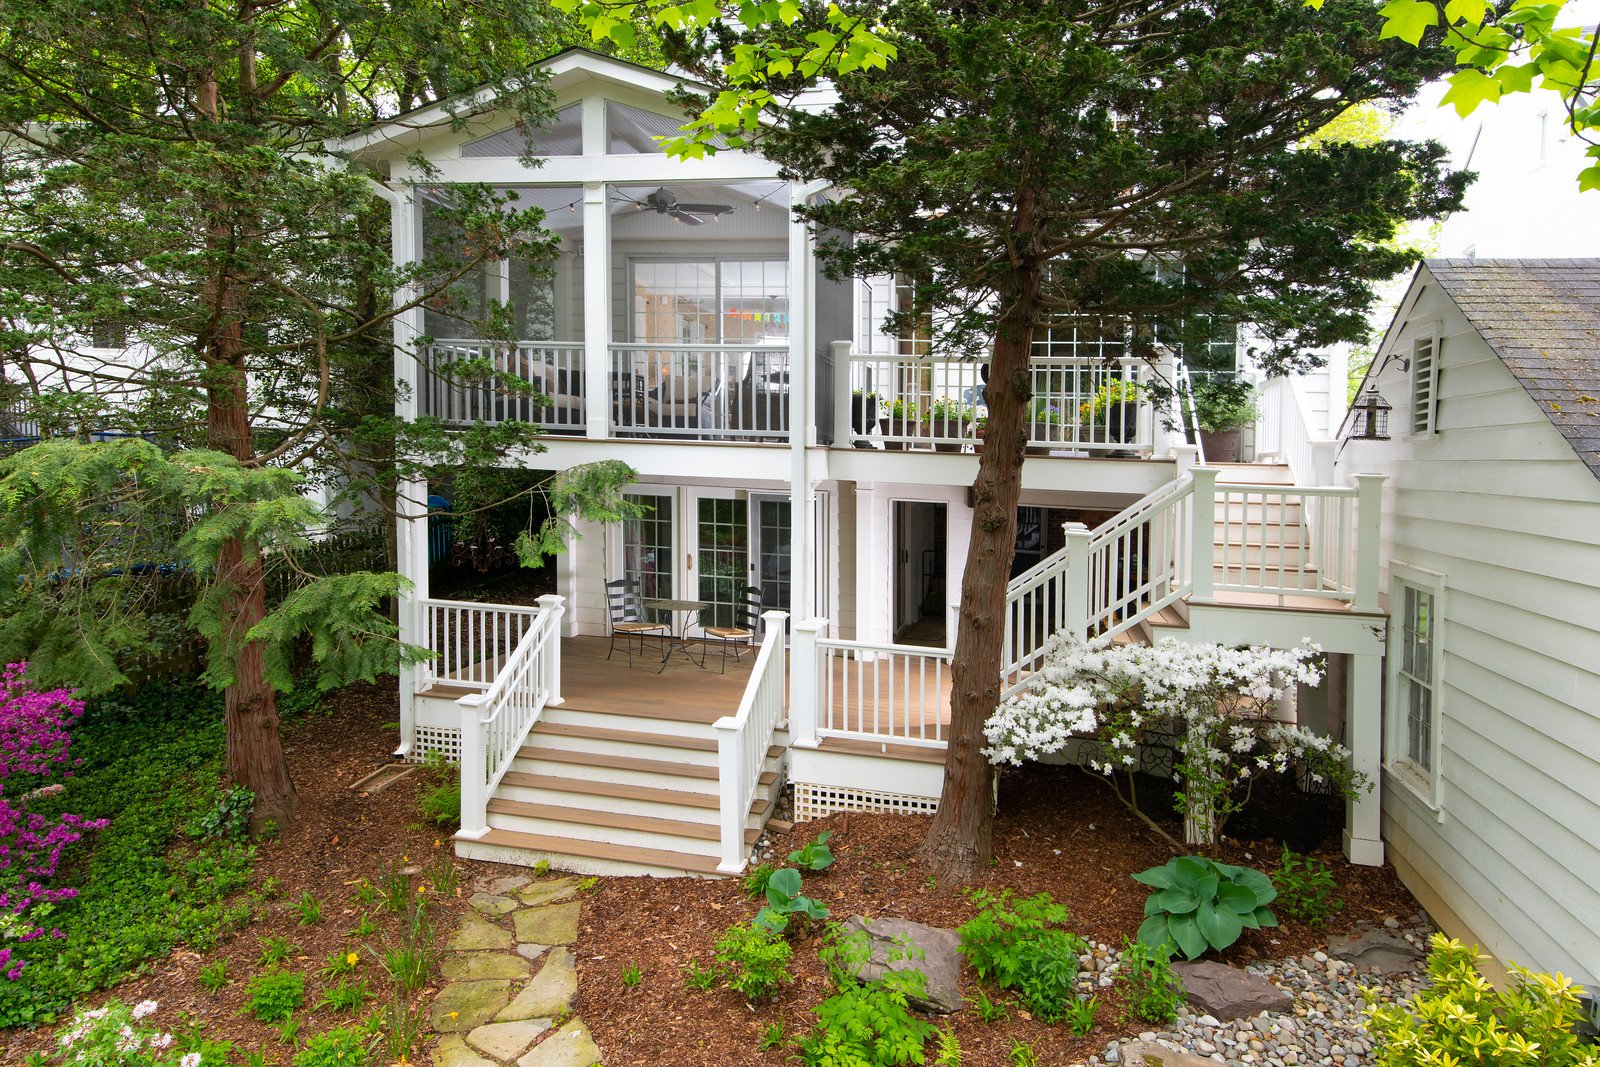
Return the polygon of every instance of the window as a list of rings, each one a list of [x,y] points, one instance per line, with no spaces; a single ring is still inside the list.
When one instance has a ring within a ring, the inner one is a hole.
[[[1412,343],[1410,432],[1413,436],[1438,433],[1437,421],[1439,376],[1438,358],[1440,344],[1436,325],[1422,336],[1415,339]]]
[[[633,265],[634,341],[662,344],[779,344],[789,336],[789,268],[786,260],[697,260],[693,261],[636,261]]]
[[[643,599],[672,599],[674,595],[673,576],[673,499],[672,495],[638,494],[626,494],[627,501],[645,506],[645,514],[624,521],[622,541],[622,577],[639,581]]]
[[[1423,792],[1430,805],[1437,806],[1437,784],[1439,777],[1439,705],[1441,662],[1439,610],[1443,594],[1442,576],[1397,565],[1391,599],[1390,683],[1388,692],[1389,764],[1398,776]]]

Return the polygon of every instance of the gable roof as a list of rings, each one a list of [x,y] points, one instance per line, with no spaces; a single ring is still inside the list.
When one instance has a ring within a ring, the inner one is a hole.
[[[1600,479],[1600,259],[1429,259],[1424,265],[1596,477]]]

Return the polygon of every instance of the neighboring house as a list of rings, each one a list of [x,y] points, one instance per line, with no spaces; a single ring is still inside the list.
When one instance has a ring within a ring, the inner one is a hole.
[[[788,208],[827,189],[786,184],[760,155],[726,150],[704,160],[670,160],[653,141],[681,124],[671,75],[574,49],[544,61],[557,111],[552,127],[529,134],[539,167],[519,162],[525,136],[487,99],[463,126],[435,107],[356,136],[343,147],[385,180],[401,262],[433,240],[426,204],[437,182],[488,182],[545,208],[562,249],[549,275],[512,260],[481,271],[463,302],[508,301],[522,334],[513,344],[482,340],[430,308],[399,316],[397,375],[409,385],[400,412],[459,423],[519,416],[544,426],[544,450],[521,463],[550,472],[601,459],[624,460],[639,473],[631,492],[649,514],[608,528],[591,524],[557,561],[557,594],[534,607],[442,601],[429,596],[425,523],[404,520],[401,568],[415,588],[402,613],[403,637],[439,654],[401,679],[402,754],[442,751],[463,765],[463,855],[600,872],[706,873],[739,871],[784,779],[794,783],[797,818],[844,810],[931,811],[939,796],[957,603],[972,514],[967,493],[977,471],[984,367],[881,332],[897,297],[894,279],[826,280],[807,231]],[[1377,481],[1334,488],[1318,447],[1328,428],[1291,405],[1270,424],[1279,465],[1209,469],[1134,385],[1184,373],[1171,356],[1152,365],[1129,354],[1119,324],[1073,321],[1040,332],[1033,378],[1040,405],[1025,466],[1015,574],[1008,588],[1006,689],[1023,686],[1048,634],[1061,630],[1273,644],[1313,637],[1330,651],[1330,684],[1301,704],[1301,717],[1339,733],[1375,779],[1383,621],[1378,609]],[[698,637],[749,624],[752,599],[762,613],[755,646],[722,673],[717,648],[704,671],[675,650],[666,671],[609,647],[615,581],[635,582],[643,598],[703,601],[700,611],[672,611],[673,632]],[[482,356],[531,382],[546,399],[532,402],[453,382],[441,370],[461,356]],[[1352,805],[1344,845],[1358,862],[1382,862],[1376,792]],[[436,487],[414,484],[402,496],[420,504]]]
[[[1383,473],[1383,580],[1391,620],[1384,720],[1383,833],[1391,860],[1408,886],[1448,932],[1475,941],[1499,958],[1592,983],[1600,976],[1600,803],[1589,788],[1600,781],[1600,259],[1436,259],[1418,269],[1387,332],[1338,447],[1337,472]],[[1386,437],[1366,430],[1368,388],[1389,404]]]

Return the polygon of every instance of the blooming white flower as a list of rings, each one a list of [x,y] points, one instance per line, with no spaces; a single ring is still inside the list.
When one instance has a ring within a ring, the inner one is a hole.
[[[191,1052],[186,1054],[179,1060],[179,1067],[200,1067],[202,1060],[201,1054],[197,1052]]]
[[[157,1010],[158,1006],[158,1002],[151,999],[147,999],[140,1002],[131,1009],[131,1017],[135,1020],[139,1020],[149,1016]]]

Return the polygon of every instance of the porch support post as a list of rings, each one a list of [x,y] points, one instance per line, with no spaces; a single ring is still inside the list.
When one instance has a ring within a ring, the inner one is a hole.
[[[1382,721],[1381,656],[1377,653],[1349,655],[1350,668],[1347,689],[1345,744],[1351,750],[1351,769],[1365,776],[1371,789],[1347,800],[1343,851],[1351,863],[1374,866],[1384,863],[1384,846],[1381,836],[1381,725]]]
[[[1070,634],[1081,639],[1087,639],[1089,631],[1090,580],[1089,547],[1093,534],[1082,522],[1066,522],[1063,526],[1066,539],[1067,567],[1065,594],[1065,627]]]
[[[1363,612],[1377,612],[1379,608],[1379,556],[1381,533],[1383,475],[1369,474],[1357,474],[1356,479],[1357,484],[1356,545],[1356,587],[1355,610]]]
[[[423,604],[429,595],[428,555],[427,482],[419,478],[402,480],[396,487],[396,564],[399,574],[413,584],[410,594],[400,599],[397,613],[398,639],[407,645],[429,645],[431,636],[424,633]],[[423,333],[423,310],[419,307],[405,307],[416,299],[415,285],[398,287],[393,298],[398,311],[393,320],[394,374],[397,383],[396,416],[409,422],[421,415],[420,398],[422,385],[416,339]],[[384,193],[391,206],[391,253],[398,268],[404,269],[418,260],[422,229],[414,189],[406,187]],[[401,668],[399,682],[399,744],[394,754],[402,759],[420,758],[415,748],[417,694],[426,669],[415,665]]]
[[[602,439],[608,437],[611,414],[613,382],[610,367],[611,304],[610,261],[611,254],[609,202],[606,184],[588,181],[584,186],[583,225],[583,259],[585,423],[587,438]]]
[[[788,439],[790,450],[790,488],[791,510],[790,554],[791,580],[789,609],[794,619],[809,619],[816,613],[814,574],[814,496],[808,472],[808,443],[813,433],[813,370],[809,346],[812,263],[807,225],[791,213],[789,228],[790,323],[788,387]],[[802,205],[807,194],[804,188],[791,184],[789,188],[791,208]]]
[[[1191,556],[1191,601],[1210,601],[1214,594],[1216,481],[1219,470],[1211,467],[1194,467],[1191,473],[1194,481],[1192,505]]]
[[[487,834],[487,804],[488,800],[485,777],[487,764],[485,728],[480,721],[481,709],[487,694],[475,693],[461,698],[457,701],[460,712],[460,767],[461,811],[460,828],[456,837],[478,840]]]
[[[818,727],[821,702],[824,698],[824,683],[821,657],[817,642],[827,631],[828,619],[812,618],[797,623],[793,626],[789,704],[790,747],[813,749],[819,746]]]
[[[565,612],[565,598],[558,595],[548,594],[536,598],[540,608],[551,616],[548,626],[549,635],[542,650],[544,659],[543,674],[548,691],[547,707],[563,704],[561,664],[562,636],[562,625]]]
[[[833,448],[853,448],[853,389],[851,360],[854,346],[850,340],[834,340],[831,344],[834,366],[834,407]]]
[[[1308,472],[1313,486],[1326,486],[1333,485],[1338,443],[1330,439],[1314,439],[1309,443],[1312,462],[1312,470]]]

